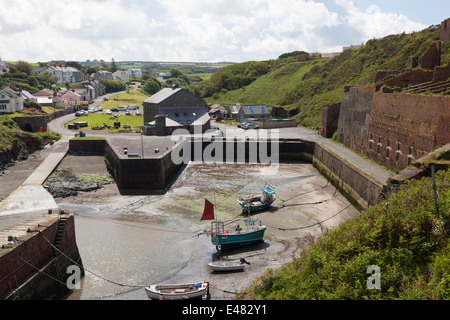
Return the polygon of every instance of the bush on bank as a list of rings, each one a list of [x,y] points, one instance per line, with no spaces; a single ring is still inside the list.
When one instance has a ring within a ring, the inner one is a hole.
[[[432,182],[431,178],[410,181],[401,187],[398,193],[390,197],[387,217],[385,202],[370,208],[353,219],[342,224],[336,229],[330,230],[311,247],[302,251],[299,257],[279,270],[269,270],[236,298],[241,299],[268,299],[272,300],[309,299],[350,299],[354,300],[373,299],[450,299],[450,244],[448,240],[450,232],[450,174],[448,170],[436,173],[436,182],[438,214],[435,207]],[[371,274],[367,273],[367,268],[372,265],[380,267],[380,289],[368,289],[367,282]]]

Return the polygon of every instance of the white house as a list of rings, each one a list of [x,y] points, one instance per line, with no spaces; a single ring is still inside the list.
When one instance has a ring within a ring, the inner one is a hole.
[[[58,79],[57,83],[61,84],[68,83],[74,83],[81,82],[82,80],[82,76],[81,72],[77,69],[73,67],[60,67],[51,66],[47,67],[37,67],[33,69],[33,73],[34,72],[40,75],[46,72],[48,72],[54,76],[58,77]]]
[[[0,113],[11,113],[18,112],[23,110],[23,99],[21,95],[17,92],[16,92],[9,87],[4,87],[6,88],[0,89]]]
[[[126,71],[122,70],[117,70],[114,74],[113,72],[114,77],[126,83],[128,83],[130,80],[130,76]]]
[[[0,75],[7,72],[7,67],[6,63],[3,62],[1,58],[0,59]]]
[[[142,70],[138,68],[130,68],[125,71],[129,76],[131,78],[141,78],[142,76]]]

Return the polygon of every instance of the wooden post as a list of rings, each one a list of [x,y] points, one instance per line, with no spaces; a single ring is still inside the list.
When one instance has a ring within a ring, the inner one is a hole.
[[[432,187],[434,195],[434,205],[435,203],[436,214],[439,214],[439,212],[437,200],[437,194],[435,178],[435,169],[434,165],[431,166],[432,176]]]

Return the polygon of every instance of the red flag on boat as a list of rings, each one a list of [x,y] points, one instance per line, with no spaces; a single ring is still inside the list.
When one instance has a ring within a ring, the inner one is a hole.
[[[204,211],[201,220],[214,220],[214,208],[213,204],[206,199],[205,198],[205,202]]]

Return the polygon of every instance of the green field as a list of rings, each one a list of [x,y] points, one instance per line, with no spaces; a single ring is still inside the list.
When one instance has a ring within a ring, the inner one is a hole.
[[[108,109],[116,108],[121,106],[136,105],[142,105],[143,101],[147,99],[149,96],[143,93],[138,90],[135,90],[128,93],[119,94],[109,99],[109,101],[103,101],[100,106],[105,110]]]
[[[102,114],[91,113],[87,115],[73,120],[64,125],[67,128],[69,124],[73,124],[75,122],[88,122],[88,127],[83,127],[79,129],[82,131],[86,131],[117,132],[140,131],[144,123],[143,116],[127,116],[125,115],[113,116]],[[101,130],[93,130],[92,128],[97,126],[102,128],[104,124],[111,127],[109,130],[108,128]],[[113,127],[115,122],[119,121],[121,125],[120,128],[116,129]],[[131,129],[123,129],[124,125],[127,125],[131,127]]]

